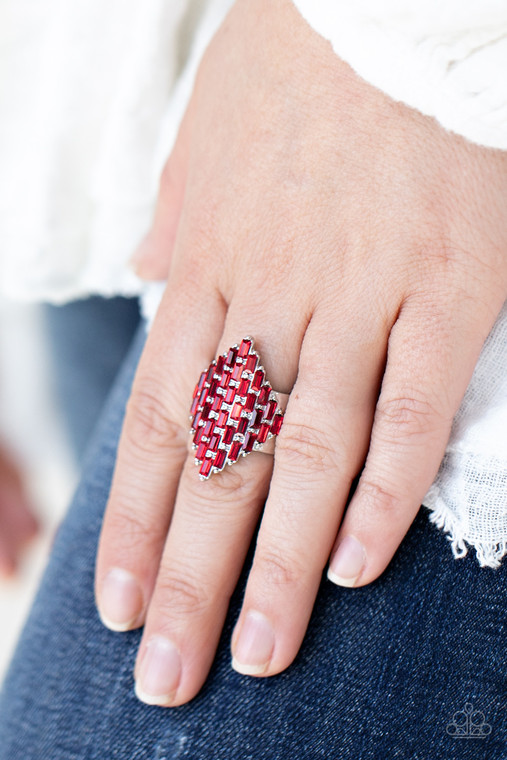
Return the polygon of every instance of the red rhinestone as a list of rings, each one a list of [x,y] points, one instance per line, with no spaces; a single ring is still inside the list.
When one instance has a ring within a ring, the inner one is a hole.
[[[237,353],[237,349],[233,348],[231,348],[227,354],[226,363],[229,366],[233,366],[236,360]]]
[[[204,427],[199,427],[201,428],[198,428],[194,436],[194,443],[198,445],[201,441],[202,436],[203,438]]]
[[[195,396],[193,400],[190,411],[190,415],[193,417],[196,412],[199,405],[199,396]]]
[[[199,400],[199,405],[202,406],[206,403],[206,401],[208,394],[208,390],[207,388],[203,388]]]
[[[215,374],[221,375],[223,371],[225,363],[225,358],[223,355],[219,356],[216,363]]]
[[[246,396],[247,393],[249,388],[249,384],[250,384],[248,379],[244,379],[242,380],[241,380],[237,390],[238,395],[242,397]]]
[[[269,423],[263,423],[259,428],[257,439],[260,444],[264,443],[267,439],[270,428],[270,427]]]
[[[244,407],[239,403],[235,403],[232,409],[230,414],[231,418],[235,420],[239,420]]]
[[[281,428],[283,421],[283,413],[279,413],[275,415],[271,424],[271,431],[274,435],[278,434]]]
[[[236,364],[233,370],[232,375],[232,379],[237,381],[240,380],[242,374],[245,367],[241,364]]]
[[[194,390],[194,397],[199,396],[201,392],[205,382],[207,372],[205,370],[201,375],[199,380]]]
[[[264,414],[263,420],[266,421],[270,421],[272,418],[277,406],[277,404],[276,400],[272,399],[268,402],[268,403],[265,409]]]
[[[256,392],[260,390],[261,387],[264,380],[264,372],[260,369],[258,369],[255,373],[252,382],[252,390]]]
[[[206,381],[207,383],[211,383],[213,376],[215,372],[215,363],[213,362],[208,369],[206,376]]]
[[[196,431],[202,418],[202,414],[199,410],[194,417],[191,428]]]
[[[206,443],[200,443],[200,444],[197,449],[195,456],[199,461],[202,461],[205,457],[208,447]]]
[[[248,424],[248,420],[246,417],[242,417],[239,421],[238,426],[236,432],[239,434],[243,435],[245,432],[247,428]]]
[[[211,438],[209,443],[208,446],[209,450],[213,451],[217,451],[220,441],[220,436],[216,434],[214,434]]]
[[[258,396],[257,400],[257,404],[261,406],[264,406],[267,402],[268,401],[271,390],[270,386],[268,385],[264,385],[261,389]]]
[[[220,387],[224,389],[228,387],[231,377],[232,372],[224,372],[220,381]]]
[[[250,350],[252,345],[252,341],[249,339],[244,339],[241,343],[239,349],[238,356],[244,358],[247,356]]]
[[[225,402],[228,404],[232,404],[236,396],[236,389],[232,387],[227,390],[227,392],[225,396]]]
[[[208,420],[204,426],[203,431],[205,432],[203,433],[208,439],[210,436],[214,428],[214,421],[212,420]]]
[[[199,470],[200,475],[201,475],[206,478],[208,477],[211,471],[212,465],[212,461],[210,458],[206,458],[201,465],[200,469]]]
[[[236,430],[232,425],[230,425],[225,428],[225,431],[223,435],[223,443],[227,445],[229,445],[233,440]]]
[[[259,424],[261,422],[262,416],[262,409],[258,409],[253,411],[252,416],[250,420],[250,427],[252,428],[256,428]]]
[[[208,390],[208,395],[209,397],[213,397],[215,396],[218,385],[218,381],[215,379],[213,379]]]
[[[257,364],[257,357],[253,354],[248,356],[245,363],[244,368],[245,369],[250,372],[253,372]]]
[[[218,418],[216,423],[218,427],[223,428],[224,428],[227,423],[229,416],[228,412],[226,411],[221,411],[219,414]]]
[[[251,393],[247,396],[244,407],[246,411],[250,412],[254,409],[257,398],[255,394]]]
[[[211,405],[210,404],[206,404],[203,408],[202,413],[201,412],[203,421],[204,420],[208,420],[209,414],[211,407]]]
[[[231,462],[235,462],[237,459],[240,453],[242,447],[242,443],[237,441],[236,441],[234,442],[233,442],[228,453],[228,458]]]
[[[257,440],[257,436],[253,433],[251,432],[247,432],[245,436],[245,437],[243,445],[243,451],[247,452],[247,453],[252,451],[254,444]]]
[[[213,462],[213,466],[219,470],[222,469],[225,463],[227,455],[225,449],[220,449],[216,454],[216,455]]]
[[[222,405],[223,401],[223,397],[219,395],[217,395],[214,400],[212,405],[211,408],[213,411],[218,412],[220,409]]]

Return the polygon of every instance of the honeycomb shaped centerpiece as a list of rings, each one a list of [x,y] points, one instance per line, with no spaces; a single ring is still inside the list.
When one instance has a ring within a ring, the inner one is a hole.
[[[201,479],[208,479],[211,474],[221,471],[227,465],[235,463],[239,458],[261,448],[266,441],[279,433],[283,420],[283,413],[278,402],[276,393],[267,381],[264,368],[260,364],[260,359],[253,347],[253,338],[247,337],[212,362],[202,373],[194,390],[190,413],[195,459]]]

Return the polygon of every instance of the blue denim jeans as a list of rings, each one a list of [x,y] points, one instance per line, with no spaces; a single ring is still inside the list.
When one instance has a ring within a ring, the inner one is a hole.
[[[76,460],[80,465],[87,445],[111,386],[128,349],[140,321],[138,298],[92,296],[60,305],[46,304],[44,309],[45,325],[48,337],[55,395],[60,405]]]
[[[234,594],[213,666],[202,691],[188,704],[170,709],[142,705],[134,696],[132,670],[141,632],[115,634],[102,627],[94,606],[93,581],[96,547],[114,464],[116,447],[132,377],[145,338],[141,329],[119,376],[86,457],[83,477],[67,517],[58,534],[49,564],[4,684],[0,702],[0,760],[234,760],[316,760],[323,757],[338,760],[505,760],[507,754],[506,667],[506,569],[480,569],[474,557],[454,561],[446,537],[431,525],[421,510],[387,571],[375,582],[361,589],[338,588],[323,578],[306,637],[296,660],[284,673],[267,679],[239,675],[230,666],[229,640],[239,611],[252,551]]]

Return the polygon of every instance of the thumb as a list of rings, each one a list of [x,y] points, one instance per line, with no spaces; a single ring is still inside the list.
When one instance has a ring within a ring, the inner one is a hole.
[[[173,248],[182,208],[186,182],[188,159],[188,134],[187,115],[182,122],[175,145],[162,171],[152,225],[146,236],[141,242],[129,262],[131,267],[140,278],[147,280],[163,280],[168,278]]]

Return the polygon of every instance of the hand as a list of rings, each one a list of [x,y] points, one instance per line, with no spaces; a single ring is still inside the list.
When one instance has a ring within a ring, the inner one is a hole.
[[[9,577],[15,573],[20,553],[23,547],[38,531],[38,524],[31,510],[24,491],[21,473],[10,455],[4,447],[0,445],[0,577]]]
[[[117,631],[145,625],[136,666],[138,695],[149,703],[180,706],[197,694],[210,667],[231,595],[263,506],[254,562],[231,645],[237,670],[266,677],[286,669],[301,645],[324,569],[331,555],[331,578],[342,585],[364,586],[383,573],[415,516],[441,462],[453,419],[482,347],[507,294],[507,155],[469,143],[361,81],[302,20],[289,0],[238,0],[204,57],[178,140],[164,172],[153,227],[143,247],[139,273],[146,277],[168,276],[167,288],[138,369],[127,412],[99,549],[96,579],[98,604],[105,623]],[[189,450],[188,415],[194,384],[212,358],[251,333],[274,389],[291,394],[274,459],[256,453],[202,483]],[[345,511],[351,483],[360,472],[359,484]]]

